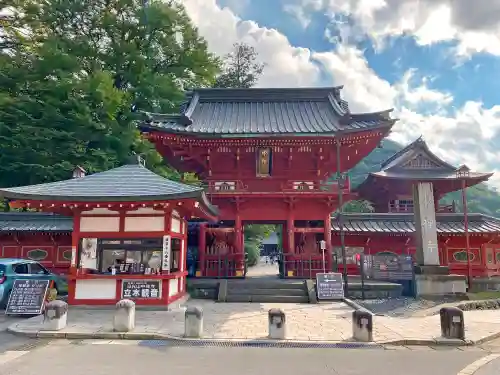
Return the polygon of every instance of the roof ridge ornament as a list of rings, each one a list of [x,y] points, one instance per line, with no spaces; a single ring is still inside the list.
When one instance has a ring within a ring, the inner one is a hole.
[[[86,170],[82,167],[79,165],[78,165],[73,169],[72,176],[74,178],[80,178],[85,177],[86,173]]]
[[[145,157],[144,159],[140,154],[135,154],[137,153],[133,152],[132,153],[128,158],[128,165],[139,165],[143,167],[146,167]]]

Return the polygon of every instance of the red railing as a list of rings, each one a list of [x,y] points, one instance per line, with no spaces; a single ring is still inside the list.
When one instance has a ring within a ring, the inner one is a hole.
[[[390,203],[388,206],[388,212],[393,213],[413,213],[414,211],[414,204],[412,203],[399,204],[395,203]],[[452,213],[456,212],[456,205],[454,201],[452,204],[448,205],[438,205],[438,206],[436,210],[437,213]]]
[[[249,180],[244,182],[241,180],[226,180],[222,181],[208,181],[206,185],[209,194],[235,194],[249,192],[278,192],[299,193],[322,192],[339,192],[339,184],[336,180],[328,183],[315,181],[299,181],[289,180],[281,184],[279,189],[276,190],[272,187],[267,189],[259,184],[254,184],[260,187],[254,188],[252,185],[258,180]],[[342,191],[346,193],[350,192],[351,185],[349,178],[346,178],[340,186],[342,187]]]

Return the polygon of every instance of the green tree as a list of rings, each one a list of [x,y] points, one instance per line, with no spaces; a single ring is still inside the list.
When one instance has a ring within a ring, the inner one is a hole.
[[[244,240],[245,238],[244,249],[246,254],[247,264],[249,267],[256,265],[260,258],[260,250],[262,245],[262,241],[266,238],[270,236],[276,229],[276,225],[258,224],[250,224],[245,226],[244,233]]]
[[[93,172],[107,169],[124,162],[131,151],[145,155],[149,166],[170,178],[181,178],[178,173],[164,166],[162,158],[140,135],[134,125],[135,117],[130,111],[132,102],[142,110],[168,112],[175,108],[184,97],[183,89],[195,86],[212,86],[220,62],[208,52],[206,44],[191,23],[183,7],[176,1],[150,1],[146,7],[142,0],[89,0],[62,2],[58,0],[5,0],[6,6],[16,10],[7,21],[2,21],[4,38],[12,43],[0,55],[0,186],[16,185],[49,181],[67,177],[74,165],[81,165]]]
[[[372,205],[369,201],[365,200],[354,200],[349,202],[344,205],[343,210],[345,212],[352,213],[356,212],[361,213],[369,213],[374,212],[374,209]]]
[[[264,69],[265,65],[260,63],[257,61],[258,55],[254,48],[244,43],[237,43],[233,45],[233,50],[225,56],[223,63],[223,72],[218,76],[214,86],[220,88],[249,88],[256,85]]]

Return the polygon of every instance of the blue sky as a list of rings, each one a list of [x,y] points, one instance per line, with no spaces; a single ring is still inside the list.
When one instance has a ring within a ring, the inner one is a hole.
[[[244,42],[253,46],[266,67],[258,85],[262,87],[333,86],[344,85],[343,96],[349,101],[352,112],[367,112],[394,108],[394,116],[400,119],[390,137],[399,142],[407,143],[422,135],[434,151],[441,157],[456,165],[465,163],[473,169],[483,171],[499,171],[491,181],[494,186],[500,187],[500,105],[499,100],[500,82],[497,78],[500,70],[500,0],[475,3],[443,0],[183,0],[188,13],[213,52],[222,56],[230,51],[233,43]]]
[[[460,107],[469,99],[483,101],[486,106],[491,106],[495,104],[500,90],[500,80],[491,78],[491,73],[500,73],[500,59],[485,53],[478,54],[463,60],[457,60],[450,50],[455,46],[457,42],[447,42],[426,46],[419,46],[412,36],[402,36],[391,40],[386,48],[381,51],[376,52],[371,42],[367,40],[360,41],[355,44],[364,51],[364,55],[372,68],[378,75],[391,83],[395,83],[408,69],[415,68],[421,76],[432,77],[433,81],[429,84],[430,88],[452,92],[454,97],[454,105]],[[243,19],[254,20],[261,26],[277,29],[285,35],[294,46],[309,48],[319,52],[330,51],[335,48],[335,44],[328,40],[324,35],[326,29],[330,29],[334,35],[338,35],[338,31],[329,17],[325,16],[323,11],[318,11],[311,14],[311,21],[306,28],[301,27],[300,22],[291,14],[283,11],[285,1],[255,0],[249,0],[245,7],[245,0],[217,0],[218,6],[231,8],[234,13]],[[341,22],[350,22],[346,18]]]

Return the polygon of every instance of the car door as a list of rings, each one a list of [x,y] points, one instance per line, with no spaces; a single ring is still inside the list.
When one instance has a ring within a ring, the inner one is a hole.
[[[29,270],[30,278],[34,279],[43,280],[52,280],[52,274],[40,264],[35,262],[31,262],[33,263],[29,263]]]

